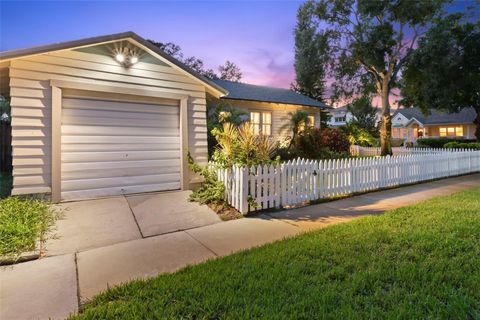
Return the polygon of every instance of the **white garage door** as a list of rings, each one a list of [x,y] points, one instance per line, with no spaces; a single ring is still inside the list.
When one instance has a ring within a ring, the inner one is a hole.
[[[73,200],[152,191],[172,190],[180,188],[180,166],[179,105],[166,105],[96,100],[77,98],[63,98],[61,152],[61,200]]]

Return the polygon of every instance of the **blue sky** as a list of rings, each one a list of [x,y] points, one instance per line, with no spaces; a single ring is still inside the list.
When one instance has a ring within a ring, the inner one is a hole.
[[[148,1],[105,1],[61,2],[57,1],[15,2],[0,1],[0,51],[46,44],[126,31],[133,31],[143,37],[162,42],[172,41],[180,45],[187,56],[194,55],[204,60],[208,68],[215,68],[228,59],[237,63],[244,72],[244,81],[253,83],[288,87],[293,78],[293,29],[295,25],[296,12],[302,1],[234,2],[228,1],[178,1],[172,2]]]
[[[215,68],[228,59],[238,64],[244,72],[243,81],[256,84],[279,86],[288,88],[294,77],[293,63],[294,49],[293,29],[296,21],[296,10],[305,1],[6,1],[0,0],[0,51],[22,48],[126,31],[133,31],[143,37],[162,42],[174,42],[181,46],[186,56],[194,55],[204,60],[207,67]],[[449,11],[464,11],[469,2],[456,0]]]

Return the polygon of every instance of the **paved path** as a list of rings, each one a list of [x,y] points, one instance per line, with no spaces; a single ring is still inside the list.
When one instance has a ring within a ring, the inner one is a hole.
[[[141,237],[133,230],[126,228],[128,236],[118,243],[108,244],[111,239],[102,247],[87,249],[71,254],[65,254],[0,268],[0,319],[32,319],[63,318],[78,309],[78,304],[89,299],[106,288],[136,278],[150,277],[161,273],[174,271],[186,266],[277,240],[303,232],[350,220],[369,214],[378,214],[390,209],[411,204],[440,195],[446,195],[472,187],[480,185],[480,174],[475,174],[389,190],[365,194],[332,202],[295,209],[276,212],[265,215],[203,226],[156,236]],[[140,198],[131,202],[138,207],[142,202]],[[154,228],[163,228],[159,225]]]

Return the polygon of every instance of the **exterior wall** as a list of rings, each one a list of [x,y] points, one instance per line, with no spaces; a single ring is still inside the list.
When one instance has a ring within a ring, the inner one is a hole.
[[[460,127],[460,125],[463,129],[463,137],[467,139],[474,139],[475,137],[474,133],[476,128],[475,125],[471,124],[446,124],[444,125],[426,126],[427,132],[428,133],[427,137],[440,137],[440,127]]]
[[[280,142],[292,134],[286,129],[282,129],[285,125],[289,123],[289,117],[288,113],[298,110],[304,110],[310,115],[315,117],[315,127],[320,128],[320,109],[315,107],[284,104],[249,101],[237,100],[231,100],[225,99],[231,107],[244,111],[249,115],[249,112],[256,111],[267,111],[272,112],[272,137]],[[214,105],[219,101],[212,98],[211,104]]]
[[[340,110],[336,110],[334,109],[329,112],[331,117],[328,122],[328,125],[334,127],[342,126],[346,125],[346,123],[351,121],[353,119],[353,115],[344,108],[340,108]],[[341,122],[335,120],[336,117],[345,117],[347,121],[343,121]]]
[[[152,90],[173,94],[188,95],[188,148],[195,160],[202,165],[208,162],[207,147],[206,108],[205,87],[176,69],[168,66],[146,63],[142,61],[127,69],[117,63],[111,56],[70,50],[66,50],[12,60],[9,69],[12,116],[13,174],[13,194],[51,193],[51,144],[52,90],[50,84],[50,80],[63,80],[102,85],[110,85],[138,90]],[[190,182],[194,182],[196,178],[192,177]]]
[[[400,113],[398,113],[393,117],[392,118],[392,127],[400,127],[404,126],[408,123],[409,119],[408,119]]]

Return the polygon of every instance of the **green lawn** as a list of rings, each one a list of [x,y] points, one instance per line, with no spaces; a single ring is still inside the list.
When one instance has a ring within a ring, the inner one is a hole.
[[[0,263],[10,261],[14,261],[23,253],[37,250],[42,242],[45,241],[48,233],[53,227],[56,221],[61,215],[61,213],[50,207],[49,203],[44,201],[32,199],[23,199],[16,197],[9,197],[5,199],[0,199]]]
[[[384,215],[368,217],[255,249],[184,269],[174,274],[160,276],[149,281],[137,281],[109,290],[93,299],[77,319],[105,319],[223,318],[244,319],[258,318],[271,319],[313,319],[318,318],[341,319],[353,318],[436,319],[443,318],[480,319],[480,187],[450,196],[437,198],[417,205],[391,211]]]

